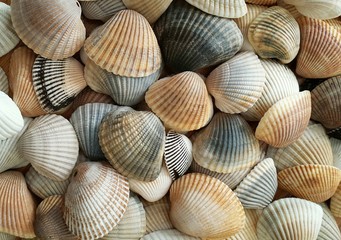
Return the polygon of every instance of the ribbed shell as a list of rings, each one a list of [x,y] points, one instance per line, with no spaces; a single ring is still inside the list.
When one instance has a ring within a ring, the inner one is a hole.
[[[11,7],[8,5],[4,3],[0,2],[0,33],[1,31],[0,40],[0,57],[3,56],[12,50],[18,44],[20,40],[15,31],[12,24],[11,15]]]
[[[63,181],[55,181],[41,175],[31,166],[27,173],[26,171],[25,178],[26,182],[30,190],[36,195],[42,199],[44,199],[54,195],[63,195],[66,191],[70,181],[67,179]]]
[[[341,140],[333,138],[330,138],[330,140],[333,156],[333,165],[341,170]]]
[[[6,74],[2,68],[0,66],[0,91],[4,92],[4,93],[8,94],[9,90],[8,82],[8,78],[7,78]]]
[[[338,186],[341,179],[341,170],[332,166],[318,165],[301,165],[282,170],[278,174],[278,181],[279,187],[287,191],[293,195],[297,197],[309,200],[315,202],[320,203],[325,201],[332,197],[336,190]]]
[[[300,165],[314,164],[327,165],[333,165],[333,156],[331,144],[329,139],[322,125],[318,124],[314,124],[308,126],[300,137],[295,141],[286,147],[276,148],[269,146],[267,152],[267,156],[273,158],[277,169],[280,170]]]
[[[33,196],[29,191],[26,185],[25,179],[21,172],[14,171],[8,171],[0,174],[0,187],[1,191],[0,198],[0,208],[1,212],[0,217],[0,232],[7,233],[11,235],[18,236],[24,238],[34,238],[35,236],[33,224],[35,216],[36,205],[34,201]]]
[[[293,198],[285,198],[273,202],[266,208],[264,210],[257,224],[257,233],[258,239],[265,240],[295,239],[306,240],[316,239],[318,235],[321,226],[323,214],[322,208],[316,204],[305,200]]]
[[[226,113],[237,113],[244,112],[254,105],[257,100],[262,96],[266,80],[265,75],[265,71],[257,55],[251,52],[243,52],[238,54],[212,71],[205,81],[209,92],[215,99],[215,104],[218,109]]]
[[[169,229],[167,230],[159,230],[148,234],[142,237],[141,240],[161,240],[159,239],[166,240],[199,240],[200,238],[195,237],[187,235],[175,229]]]
[[[341,185],[340,183],[335,193],[332,197],[330,203],[330,208],[332,213],[335,218],[341,218]]]
[[[0,240],[16,240],[17,238],[15,236],[4,233],[0,233]]]
[[[263,58],[275,58],[286,64],[292,61],[296,56],[299,50],[300,44],[300,28],[294,17],[284,8],[278,6],[274,6],[267,9],[258,15],[249,26],[248,33],[248,38],[258,55]]]
[[[92,32],[85,42],[84,48],[89,58],[102,68],[117,75],[129,77],[144,77],[156,72],[160,68],[162,61],[160,49],[153,31],[148,22],[142,15],[132,10],[122,10],[111,18],[103,25]]]
[[[335,219],[330,210],[328,206],[324,203],[320,204],[323,210],[323,217],[321,226],[320,231],[318,235],[317,240],[324,240],[337,239],[341,239],[341,234],[340,229],[339,229]]]
[[[81,11],[80,4],[74,0],[56,0],[52,2],[47,2],[44,0],[37,0],[33,1],[29,0],[13,0],[11,3],[12,13],[11,15],[14,28],[22,41],[36,53],[53,60],[61,59],[69,57],[75,54],[81,48],[84,43],[85,37],[85,28],[81,20]]]
[[[145,99],[148,105],[151,109],[164,123],[166,127],[179,132],[185,132],[199,129],[206,125],[210,121],[213,114],[213,104],[210,96],[206,88],[204,81],[201,76],[193,72],[185,71],[187,72],[180,73],[170,77],[163,78],[152,84],[146,93]]]
[[[98,0],[94,1],[81,1],[80,3],[82,7],[82,14],[89,19],[101,20],[101,21],[105,22],[110,19],[113,15],[122,10],[126,9],[125,5],[123,4],[122,0]]]
[[[253,209],[264,208],[272,202],[278,186],[277,179],[277,174],[275,166],[273,160],[270,158],[266,158],[256,165],[252,171],[247,175],[237,187],[234,191],[237,196],[241,202],[244,208]]]
[[[223,173],[230,173],[239,170],[252,168],[256,163],[260,161],[260,151],[259,142],[255,137],[251,128],[245,120],[241,116],[222,113],[216,113],[207,127],[197,132],[196,136],[193,142],[193,155],[194,159],[199,165],[212,171]]]
[[[20,153],[29,161],[38,173],[53,180],[60,181],[66,180],[72,172],[78,157],[78,142],[76,134],[71,124],[64,118],[58,115],[52,114],[38,117],[34,119],[20,139],[19,146]]]
[[[277,0],[245,0],[246,3],[248,3],[260,5],[264,5],[268,6],[275,5],[277,2]]]
[[[102,237],[110,232],[119,222],[122,218],[127,208],[129,199],[129,185],[127,179],[118,173],[111,167],[98,162],[84,162],[75,167],[69,186],[65,195],[65,205],[63,211],[65,221],[70,231],[83,239],[94,239]]]
[[[163,151],[164,153],[165,137],[165,130],[160,120],[151,112],[137,111],[128,111],[118,114],[114,112],[108,113],[101,123],[99,133],[100,146],[106,157],[116,170],[125,176],[139,180],[148,181],[156,180],[161,170]]]
[[[169,66],[177,72],[188,71],[193,71],[204,67],[211,66],[221,63],[231,58],[238,52],[242,45],[243,41],[242,35],[236,24],[231,20],[210,15],[182,1],[175,1],[159,19],[154,26],[154,30],[160,45],[166,65]]]
[[[256,228],[260,213],[259,215],[258,213],[256,212],[260,210],[243,209],[245,210],[246,220],[244,228],[239,232],[233,236],[227,239],[229,240],[258,240]]]
[[[303,133],[305,129],[308,125],[311,114],[311,99],[309,91],[304,91],[295,95],[287,97],[279,101],[272,106],[265,114],[262,118],[258,125],[256,129],[256,138],[267,143],[272,146],[277,147],[285,147],[297,140]]]
[[[300,26],[301,36],[301,40],[300,51],[297,58],[296,73],[301,76],[307,78],[326,78],[335,76],[341,74],[341,63],[340,59],[341,51],[341,33],[335,28],[329,25],[328,23],[321,20],[305,17],[301,17],[297,20]]]
[[[295,19],[300,18],[298,17],[302,16],[297,10],[295,6],[290,4],[285,3],[285,0],[277,0],[277,5],[288,10]]]

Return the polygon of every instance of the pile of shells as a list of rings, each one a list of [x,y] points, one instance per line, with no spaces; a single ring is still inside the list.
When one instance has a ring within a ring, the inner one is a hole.
[[[195,239],[250,240],[341,240],[341,0],[335,0],[137,0],[0,0],[0,239],[81,239],[178,240]]]

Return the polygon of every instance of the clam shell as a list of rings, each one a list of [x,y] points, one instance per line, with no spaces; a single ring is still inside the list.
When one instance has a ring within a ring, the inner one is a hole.
[[[160,45],[166,65],[178,72],[191,71],[221,63],[233,57],[240,50],[243,40],[242,35],[236,24],[231,20],[210,15],[182,1],[175,1],[159,19],[154,26],[154,30]]]
[[[295,6],[290,4],[285,3],[285,0],[277,0],[277,5],[288,10],[295,19],[299,18],[301,15],[302,17],[301,13],[299,13]]]
[[[266,80],[265,75],[265,71],[261,64],[261,63],[256,54],[249,52],[242,52],[233,57],[233,58],[222,64],[210,73],[206,80],[207,88],[209,92],[215,99],[215,104],[218,109],[226,113],[237,113],[244,112],[254,105],[257,100],[262,96]]]
[[[317,239],[318,234],[321,227],[323,212],[322,208],[316,204],[305,200],[293,198],[285,198],[273,202],[268,207],[264,209],[262,215],[261,215],[257,225],[257,233],[258,239],[267,240],[292,239],[308,240],[313,239]]]
[[[257,212],[257,210],[245,209],[244,208],[245,212],[246,220],[244,228],[239,232],[233,236],[229,237],[228,240],[258,240],[257,236],[257,232],[256,228],[260,213],[259,215]]]
[[[127,208],[129,199],[129,185],[127,179],[110,167],[98,162],[84,162],[75,167],[72,177],[65,196],[65,205],[63,211],[64,219],[70,231],[83,239],[88,238],[94,239],[102,237],[110,232],[118,224]]]
[[[328,207],[325,203],[319,205],[323,208],[323,217],[321,226],[320,231],[318,235],[317,240],[324,240],[337,239],[341,239],[341,233],[336,221]]]
[[[160,49],[152,29],[146,19],[138,13],[132,10],[122,10],[111,18],[103,25],[95,30],[87,39],[84,46],[85,51],[89,58],[102,68],[117,75],[129,77],[144,77],[156,72],[160,68],[162,61]]]
[[[311,114],[311,100],[309,91],[304,91],[299,93],[292,96],[287,97],[279,101],[272,106],[265,114],[262,118],[258,125],[256,129],[255,135],[257,139],[261,140],[272,146],[277,147],[285,147],[298,139],[303,133],[305,129],[308,125]]]
[[[123,4],[122,0],[98,0],[94,1],[81,1],[80,3],[82,8],[82,12],[86,18],[91,19],[100,20],[104,22],[108,21],[113,15],[122,10],[126,9],[125,5]]]
[[[332,197],[330,203],[330,208],[332,213],[335,218],[341,218],[341,184],[339,184],[337,189],[333,196]]]
[[[0,240],[16,240],[17,238],[15,236],[4,233],[0,233]]]
[[[286,64],[292,61],[296,56],[299,50],[300,44],[300,28],[294,17],[284,8],[278,6],[274,6],[267,9],[258,15],[249,26],[248,33],[248,38],[258,55],[263,58],[275,58]]]
[[[277,1],[278,0],[245,0],[246,3],[254,4],[258,5],[262,5],[269,6],[276,5]]]
[[[164,151],[165,137],[165,130],[160,120],[151,112],[137,111],[127,111],[119,113],[112,112],[108,113],[102,121],[99,131],[99,139],[101,148],[108,160],[118,172],[125,176],[138,180],[147,181],[151,181],[156,179],[161,171],[162,157]]]
[[[187,71],[186,72],[180,73],[170,77],[163,78],[151,85],[146,94],[145,99],[148,105],[151,109],[164,123],[167,128],[180,132],[184,132],[199,129],[206,125],[210,120],[213,114],[213,104],[205,85],[204,81],[197,73]]]
[[[244,208],[251,209],[264,208],[269,205],[272,201],[276,192],[278,186],[277,179],[277,175],[276,168],[272,159],[270,158],[266,158],[256,165],[246,177],[242,181],[237,187],[234,191],[237,196],[241,202]]]
[[[338,168],[341,169],[341,140],[339,140],[334,138],[330,138],[330,140],[333,156],[333,165]]]
[[[36,205],[32,195],[27,188],[24,176],[20,172],[16,171],[8,171],[0,174],[0,190],[1,188],[0,201],[1,210],[0,219],[0,232],[6,233],[11,235],[18,236],[24,238],[34,238],[35,236],[33,224],[35,217],[35,213]]]
[[[235,234],[243,229],[245,222],[245,214],[241,203],[231,189],[221,181],[210,176],[198,173],[191,173],[183,176],[176,180],[172,185],[170,191],[170,218],[174,226],[180,231],[189,235],[204,238],[226,238]]]
[[[282,170],[278,174],[278,181],[279,187],[287,191],[295,196],[315,202],[319,203],[327,200],[332,197],[336,190],[338,186],[341,179],[341,170],[338,169],[332,166],[320,165],[301,165]]]
[[[161,239],[166,240],[199,240],[200,238],[195,237],[187,235],[175,229],[168,229],[166,230],[159,230],[148,234],[142,237],[141,240],[157,240]]]
[[[0,67],[3,69],[7,76],[9,76],[9,72],[10,62],[11,56],[14,51],[15,50],[13,50],[1,57],[0,58]]]
[[[341,46],[340,42],[341,34],[336,28],[321,20],[304,17],[301,17],[297,19],[300,26],[301,34],[301,40],[300,51],[297,57],[296,72],[299,75],[306,78],[326,78],[335,76],[341,74],[341,60],[340,62]]]
[[[4,93],[8,94],[9,92],[8,80],[6,74],[2,68],[0,66],[0,91],[4,92]]]
[[[80,4],[74,0],[59,0],[47,3],[45,0],[37,0],[33,1],[27,0],[13,0],[11,4],[12,11],[11,14],[13,25],[18,35],[23,42],[36,53],[41,55],[46,58],[54,60],[70,57],[80,50],[85,40],[85,28],[81,20],[81,11]]]
[[[35,118],[30,124],[28,128],[19,140],[19,151],[32,165],[38,173],[53,180],[60,181],[66,180],[72,172],[78,157],[78,142],[76,134],[71,124],[64,118],[58,115],[52,114],[50,115],[46,115]]]
[[[212,121],[203,129],[197,132],[196,136],[193,142],[193,156],[195,161],[201,166],[215,172],[224,173],[230,173],[239,170],[248,169],[254,166],[258,162],[260,161],[260,151],[259,142],[255,137],[251,128],[245,120],[241,116],[222,113],[216,113],[213,117]]]

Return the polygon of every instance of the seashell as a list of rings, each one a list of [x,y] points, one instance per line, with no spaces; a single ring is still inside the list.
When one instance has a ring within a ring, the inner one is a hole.
[[[246,3],[254,4],[258,5],[262,5],[269,6],[276,5],[277,1],[278,0],[245,0]]]
[[[256,54],[249,52],[242,52],[233,57],[233,58],[222,64],[210,73],[206,80],[207,88],[209,92],[215,99],[215,104],[218,109],[224,112],[233,114],[236,113],[244,112],[255,104],[255,103],[261,96],[263,92],[266,80],[265,75],[265,71],[261,64],[261,63]]]
[[[24,125],[24,121],[20,111],[19,109],[13,100],[5,93],[1,91],[0,92],[0,140],[4,140],[15,135],[20,132]]]
[[[337,188],[337,189],[334,194],[331,198],[330,204],[330,208],[332,213],[335,218],[341,218],[341,184],[339,184]]]
[[[15,31],[12,24],[11,15],[11,7],[8,5],[4,3],[0,2],[0,32],[2,33],[0,37],[0,57],[1,57],[10,52],[18,44],[20,40]]]
[[[62,59],[72,56],[81,48],[84,43],[85,37],[85,28],[81,20],[81,11],[80,4],[76,1],[62,0],[54,1],[48,4],[43,0],[29,1],[31,0],[13,0],[11,4],[12,11],[11,14],[13,25],[18,35],[23,42],[36,53],[46,58],[54,60]]]
[[[319,165],[314,165],[302,165],[289,168],[283,170],[278,173],[278,181],[279,187],[300,198],[306,199],[318,203],[323,202],[327,200],[332,197],[336,190],[338,186],[341,179],[341,171],[333,166]]]
[[[272,105],[273,105],[278,101],[286,97],[299,93],[299,88],[296,77],[292,71],[288,67],[273,60],[261,60],[262,65],[266,73],[266,80],[265,85],[262,96],[258,99],[254,105],[245,112],[241,114],[244,118],[250,121],[259,121],[264,115]]]
[[[192,143],[185,135],[177,133],[173,131],[169,131],[166,136],[165,144],[164,157],[167,169],[170,176],[172,180],[176,180],[180,176],[184,175],[191,165],[192,159],[193,159],[192,154]]]
[[[29,188],[34,194],[42,199],[44,199],[54,195],[64,195],[66,191],[70,181],[67,179],[63,181],[55,181],[43,176],[40,174],[31,166],[25,175],[25,179],[27,184]]]
[[[93,61],[89,60],[86,64],[84,73],[86,82],[94,91],[105,94],[110,95],[115,102],[121,105],[131,106],[141,102],[144,98],[145,93],[151,84],[157,80],[161,72],[162,68],[159,69],[154,73],[148,76],[142,77],[127,77],[116,75],[103,69],[96,65]]]
[[[277,0],[277,5],[288,10],[295,19],[299,18],[301,15],[302,17],[301,13],[299,13],[295,6],[290,4],[285,3],[285,0]]]
[[[64,222],[62,208],[63,210],[64,200],[62,195],[55,195],[44,199],[38,206],[36,211],[36,215],[34,224],[34,228],[37,236],[40,239],[62,239],[75,240],[80,239],[69,231],[67,226]]]
[[[16,171],[8,171],[0,174],[0,190],[1,188],[0,201],[1,210],[0,219],[0,232],[6,233],[12,235],[24,238],[34,238],[35,234],[33,226],[33,222],[35,217],[35,213],[36,205],[32,195],[27,188],[24,176],[20,172]]]
[[[333,138],[330,138],[330,140],[333,156],[333,163],[332,165],[340,169],[341,169],[341,140]]]
[[[89,58],[102,68],[117,75],[128,77],[144,77],[156,72],[160,67],[162,63],[161,52],[152,29],[146,19],[138,13],[132,10],[122,10],[111,18],[103,25],[99,27],[89,36],[85,42],[84,49]]]
[[[108,113],[102,121],[99,131],[99,139],[101,148],[108,160],[118,172],[125,176],[138,180],[147,181],[151,181],[156,179],[161,171],[162,157],[164,151],[165,137],[165,130],[160,120],[151,112],[135,111],[128,111],[119,113],[113,112]]]
[[[94,1],[81,1],[80,3],[82,8],[82,12],[86,18],[91,19],[100,20],[104,22],[108,21],[111,17],[120,11],[126,9],[125,5],[123,4],[122,0],[98,0]]]
[[[189,235],[204,238],[227,238],[239,232],[244,227],[245,219],[245,214],[241,203],[231,189],[225,184],[219,180],[204,174],[196,173],[191,173],[185,175],[174,181],[170,189],[170,218],[174,226],[180,231]]]
[[[321,227],[317,239],[320,240],[340,239],[341,239],[341,233],[336,221],[328,207],[325,203],[320,204],[323,210],[323,215]]]
[[[15,236],[4,233],[0,233],[0,240],[16,240],[17,238]]]
[[[256,210],[246,209],[244,209],[245,211],[246,220],[244,228],[239,232],[233,236],[229,237],[228,240],[258,240],[257,236],[257,232],[256,228],[259,217],[259,215]]]
[[[187,71],[187,72],[180,73],[170,77],[163,78],[151,85],[146,94],[145,99],[148,105],[151,109],[164,123],[165,127],[180,132],[184,132],[198,129],[208,124],[212,117],[213,113],[213,104],[202,78],[196,73]]]
[[[277,175],[276,168],[274,162],[271,158],[266,158],[256,165],[252,171],[244,178],[234,191],[237,196],[241,202],[244,208],[251,209],[264,208],[269,205],[272,201],[276,192],[278,186],[277,179]]]
[[[330,129],[335,128],[341,127],[341,115],[340,111],[341,105],[341,75],[328,79],[320,84],[311,91],[312,111],[311,118],[317,121],[322,123],[325,127]]]
[[[325,20],[325,22],[326,22],[331,26],[335,28],[340,32],[341,30],[341,20],[339,17],[338,19],[336,18],[334,19]]]
[[[221,17],[230,18],[237,18],[241,17],[247,13],[247,7],[245,1],[241,0],[201,0],[197,1],[193,0],[187,0],[185,1],[205,12],[209,14]]]
[[[267,156],[273,158],[277,169],[280,170],[300,165],[316,164],[323,165],[332,165],[333,161],[333,155],[332,150],[331,143],[322,125],[318,124],[308,125],[304,131],[302,135],[295,141],[286,147],[276,148],[269,146],[267,153]]]
[[[75,96],[83,90],[86,86],[83,71],[83,67],[80,62],[73,58],[69,58],[61,60],[51,60],[38,56],[35,60],[32,71],[33,79],[33,85],[40,104],[45,111],[49,113],[60,111],[69,105],[74,100]]]
[[[131,191],[132,191],[140,195],[141,197],[150,202],[154,202],[159,200],[164,197],[167,193],[172,183],[172,179],[169,174],[167,169],[166,166],[162,166],[161,170],[158,176],[155,180],[149,182],[133,179],[134,178],[129,179],[129,184]]]
[[[284,8],[278,6],[274,6],[267,9],[258,15],[249,26],[248,33],[248,39],[258,55],[263,58],[275,58],[286,64],[292,61],[296,56],[299,50],[300,44],[300,28],[294,17]]]
[[[193,156],[195,161],[201,166],[215,172],[224,173],[230,173],[238,170],[249,169],[255,165],[256,163],[260,161],[260,149],[258,140],[255,137],[251,128],[245,120],[241,116],[222,113],[216,113],[213,117],[212,121],[203,129],[197,132],[196,136],[193,142]]]
[[[148,234],[142,237],[141,240],[157,240],[161,239],[166,240],[199,240],[200,238],[195,237],[187,235],[175,229],[168,229],[166,230],[159,230]]]
[[[159,19],[154,26],[155,33],[160,45],[166,65],[177,72],[190,71],[194,71],[202,68],[216,65],[228,60],[236,54],[241,47],[243,40],[242,34],[233,20],[218,17],[205,13],[183,1],[175,1]]]
[[[4,71],[7,76],[9,76],[10,58],[11,60],[12,53],[14,52],[14,48],[13,50],[1,57],[0,58],[0,66]]]
[[[297,140],[303,133],[305,129],[308,125],[311,114],[311,100],[309,91],[304,91],[299,93],[292,96],[287,97],[279,101],[272,106],[265,114],[262,118],[257,127],[255,134],[256,138],[267,143],[268,144],[275,147],[285,147]]]
[[[0,91],[4,92],[4,93],[8,94],[9,92],[8,80],[6,74],[2,68],[0,66]]]
[[[257,225],[257,233],[258,239],[266,240],[293,239],[317,239],[318,234],[321,227],[323,212],[322,208],[318,205],[309,201],[295,198],[285,198],[273,202],[267,207],[263,211],[262,215],[261,215]]]
[[[85,162],[77,165],[75,168],[65,195],[65,205],[63,211],[63,217],[70,231],[83,239],[87,238],[96,239],[102,237],[110,232],[121,220],[127,208],[129,199],[129,185],[127,179],[110,167],[99,162]]]
[[[102,103],[91,103],[80,106],[76,109],[71,116],[70,121],[77,135],[80,146],[85,155],[89,158],[93,160],[101,160],[106,159],[101,149],[98,136],[99,128],[101,122],[105,115],[111,111],[114,111],[118,109],[117,105]]]
[[[32,165],[38,173],[53,180],[60,181],[66,180],[72,172],[78,157],[78,142],[76,134],[71,124],[64,118],[58,115],[52,114],[50,115],[46,115],[35,118],[30,124],[28,128],[21,137],[18,143],[18,147],[20,152]]]
[[[301,40],[300,51],[297,57],[296,72],[299,75],[306,78],[326,78],[335,76],[341,74],[341,62],[338,60],[341,53],[341,43],[340,45],[341,34],[338,30],[327,23],[321,20],[304,17],[297,18],[301,32]]]

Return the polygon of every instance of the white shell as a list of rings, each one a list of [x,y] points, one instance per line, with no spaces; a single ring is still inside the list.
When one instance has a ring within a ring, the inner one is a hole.
[[[2,68],[0,66],[0,91],[4,92],[4,93],[8,94],[9,89],[8,80],[6,74]]]

